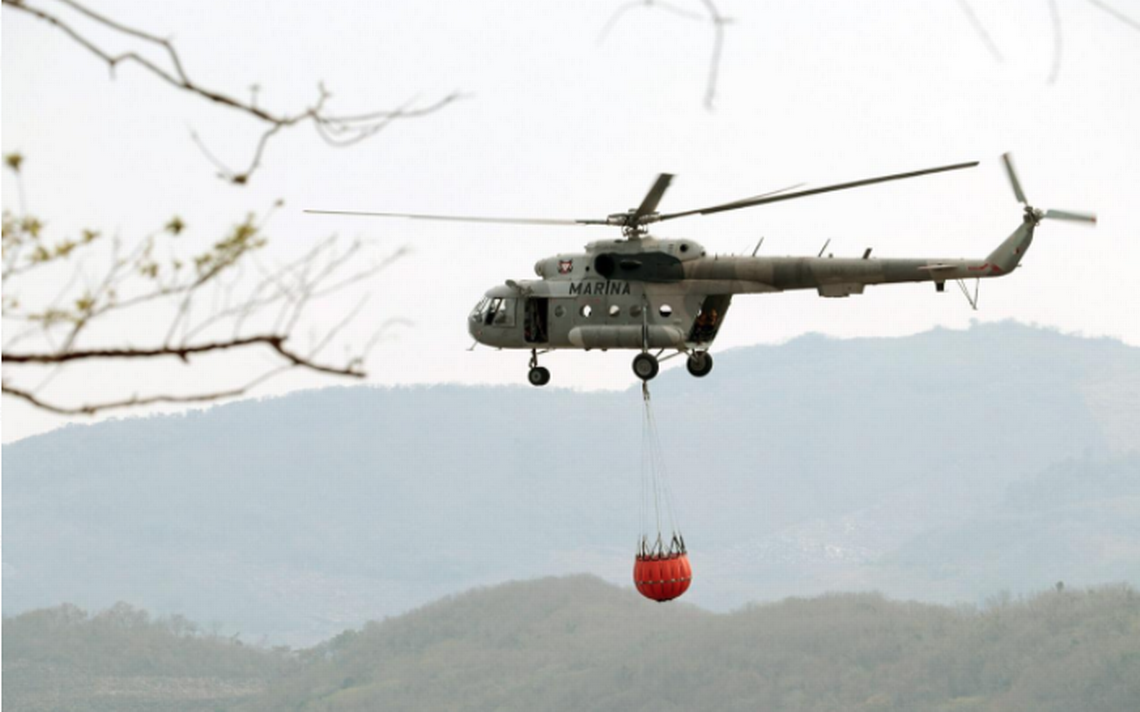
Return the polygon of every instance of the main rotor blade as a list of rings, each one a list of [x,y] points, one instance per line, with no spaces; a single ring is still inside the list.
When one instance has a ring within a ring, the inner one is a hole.
[[[1065,211],[1049,209],[1042,215],[1042,219],[1056,219],[1091,223],[1095,225],[1097,221],[1097,216],[1093,213],[1086,213]]]
[[[1028,205],[1027,199],[1023,191],[1014,168],[1011,153],[1008,152],[1002,155],[1003,164],[1005,168],[1015,196],[1020,203],[1024,205]]]
[[[734,205],[738,203],[749,203],[752,201],[763,198],[788,192],[797,188],[802,187],[805,183],[799,183],[789,186],[739,200],[729,204],[723,204],[726,205]]]
[[[659,220],[667,220],[697,214],[704,215],[733,210],[829,192],[937,173],[975,167],[979,162],[970,162],[861,180],[790,193],[762,196],[740,200],[705,208],[661,215]]]
[[[343,215],[354,216],[401,218],[423,220],[484,223],[513,224],[556,225],[608,225],[606,220],[588,220],[498,217],[466,216],[454,216],[356,211],[322,210],[307,209],[302,212],[313,214]]]
[[[658,177],[638,208],[634,212],[633,220],[638,220],[644,216],[655,212],[658,205],[663,195],[668,188],[674,176],[672,174],[662,173]]]

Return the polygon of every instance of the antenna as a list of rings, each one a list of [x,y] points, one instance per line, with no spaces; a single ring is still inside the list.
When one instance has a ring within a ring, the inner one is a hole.
[[[822,258],[824,253],[831,241],[829,237],[821,248],[817,256],[818,257]]]
[[[758,251],[762,245],[764,241],[764,237],[762,236],[759,240],[757,244],[752,253],[752,256],[755,257]]]

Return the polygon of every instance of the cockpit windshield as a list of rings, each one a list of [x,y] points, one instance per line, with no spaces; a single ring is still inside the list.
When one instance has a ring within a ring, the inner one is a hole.
[[[491,299],[484,297],[476,305],[471,312],[470,316],[473,321],[480,321],[485,313],[487,306]]]
[[[511,326],[515,325],[516,298],[483,298],[476,306],[471,314],[471,320],[479,321],[486,325]]]

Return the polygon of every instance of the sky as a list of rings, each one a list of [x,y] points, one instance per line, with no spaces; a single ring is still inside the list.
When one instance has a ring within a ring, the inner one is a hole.
[[[693,238],[715,253],[750,252],[761,236],[764,254],[816,254],[826,239],[833,254],[914,257],[983,257],[1020,223],[1021,214],[997,158],[1013,151],[1024,189],[1035,207],[1097,211],[1098,227],[1046,222],[1017,274],[982,284],[978,312],[952,288],[938,295],[929,284],[879,287],[851,299],[820,299],[813,291],[738,298],[714,350],[783,341],[811,331],[839,337],[890,336],[1009,319],[1140,345],[1140,320],[1135,316],[1140,220],[1133,211],[1140,187],[1140,31],[1087,0],[1059,0],[1061,55],[1053,82],[1055,35],[1047,1],[970,3],[1001,56],[990,52],[959,2],[717,2],[727,24],[713,109],[703,104],[714,34],[709,23],[632,3],[602,37],[621,1],[555,2],[310,3],[183,1],[156,3],[92,0],[93,9],[174,41],[189,74],[202,85],[245,97],[256,83],[260,105],[291,112],[313,101],[320,81],[331,91],[330,108],[348,113],[426,103],[460,90],[465,98],[425,118],[398,122],[358,146],[331,149],[306,125],[282,132],[269,143],[262,167],[244,187],[222,182],[189,136],[194,132],[225,162],[244,163],[263,127],[248,117],[171,88],[136,67],[123,66],[114,74],[54,27],[8,8],[2,10],[2,150],[26,156],[21,181],[4,172],[3,207],[16,211],[22,199],[57,238],[93,227],[133,245],[179,214],[188,226],[180,251],[211,244],[251,211],[262,215],[279,199],[285,203],[267,223],[263,264],[280,264],[331,235],[368,241],[363,266],[403,248],[410,252],[352,294],[313,305],[297,338],[321,333],[367,295],[367,304],[334,346],[360,344],[391,318],[411,322],[391,329],[367,362],[369,384],[523,384],[528,353],[469,348],[465,317],[485,290],[508,279],[531,279],[536,260],[618,234],[604,229],[388,221],[303,214],[304,208],[594,219],[635,206],[661,171],[677,175],[660,209],[674,211],[720,203],[799,183],[816,185],[980,159],[977,169],[663,224],[656,235]],[[104,397],[235,385],[270,365],[268,355],[258,352],[144,366],[106,364],[54,374],[43,393],[74,404]],[[556,388],[625,388],[634,383],[627,353],[563,352],[544,357]],[[70,420],[3,399],[3,441],[8,442],[65,425]],[[95,338],[142,347],[160,338],[168,315],[145,313],[110,324]],[[266,383],[255,397],[354,381],[296,372]],[[117,51],[139,47],[81,20],[56,1],[38,0]],[[26,300],[58,293],[57,275],[20,287]],[[1140,5],[1119,0],[1109,4],[1137,19]],[[674,7],[700,15],[701,1],[674,0]],[[99,273],[98,253],[83,268]]]

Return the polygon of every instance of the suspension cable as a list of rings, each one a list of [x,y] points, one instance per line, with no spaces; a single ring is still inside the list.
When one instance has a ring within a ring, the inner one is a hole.
[[[641,533],[638,546],[639,554],[645,556],[663,557],[685,552],[684,540],[679,530],[679,524],[667,478],[667,467],[662,444],[655,417],[652,410],[650,393],[647,383],[642,383],[644,416],[642,422],[642,489],[640,519]],[[650,533],[647,529],[648,521],[648,507],[651,500],[653,508],[653,520],[656,530],[654,539],[650,542]],[[664,505],[665,522],[669,536],[668,542],[664,540],[662,522],[662,505]]]

